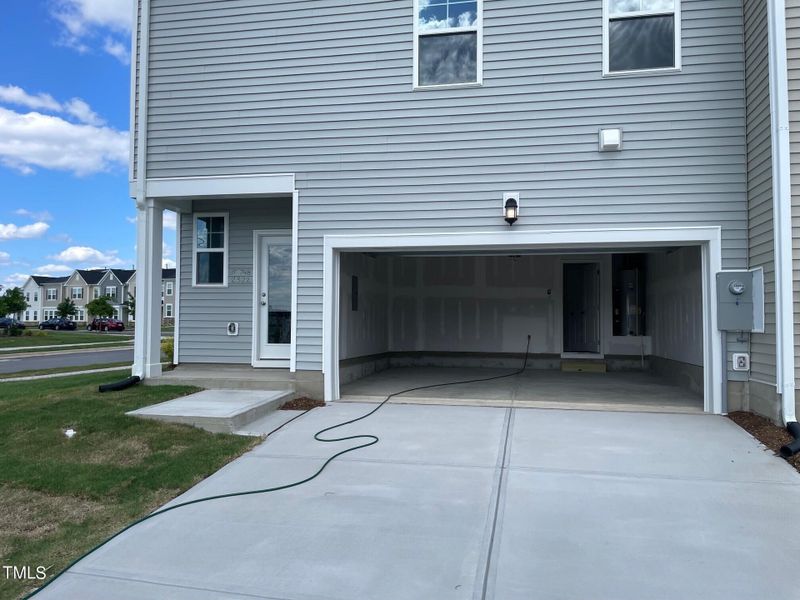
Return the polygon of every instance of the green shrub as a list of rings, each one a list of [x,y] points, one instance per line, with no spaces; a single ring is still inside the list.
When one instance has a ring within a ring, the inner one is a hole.
[[[30,329],[25,329],[23,335],[26,337],[32,337],[34,334],[34,330]]]
[[[163,355],[165,355],[166,360],[172,363],[174,354],[174,342],[173,338],[168,338],[161,341],[161,351]]]

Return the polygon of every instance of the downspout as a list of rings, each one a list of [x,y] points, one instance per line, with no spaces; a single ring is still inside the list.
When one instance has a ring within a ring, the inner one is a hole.
[[[776,382],[781,401],[781,415],[788,432],[795,438],[794,442],[781,448],[781,454],[787,458],[800,450],[800,426],[797,422],[795,411],[793,284],[792,259],[791,194],[790,170],[791,166],[789,120],[789,103],[785,8],[785,0],[767,0],[768,14],[769,56],[769,81],[770,95],[773,202],[773,218],[775,282],[776,338]]]

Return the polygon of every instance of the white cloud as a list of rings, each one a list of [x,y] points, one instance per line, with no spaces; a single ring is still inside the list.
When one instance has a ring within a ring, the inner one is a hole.
[[[58,254],[50,257],[53,259],[63,263],[74,264],[80,266],[107,267],[119,267],[124,266],[128,262],[118,258],[118,251],[103,252],[94,248],[86,246],[71,246]]]
[[[166,259],[162,259],[162,268],[175,268],[176,264],[175,260],[164,258]]]
[[[103,50],[124,64],[128,64],[129,58],[124,35],[131,30],[133,17],[133,0],[55,0],[52,14],[64,27],[61,43],[82,53],[89,52],[93,45],[103,38],[102,46]]]
[[[73,98],[64,104],[64,111],[68,114],[74,117],[83,123],[99,127],[105,124],[104,120],[92,110],[88,103],[79,98]]]
[[[130,65],[130,53],[128,47],[121,42],[110,37],[106,37],[103,44],[103,50],[110,55],[118,59],[123,65]]]
[[[5,277],[3,283],[4,289],[8,288],[21,287],[28,279],[29,275],[21,273],[14,273]]]
[[[22,114],[0,107],[0,162],[25,174],[33,173],[35,167],[68,171],[80,176],[110,170],[114,167],[128,164],[128,133],[105,127],[75,124],[58,117],[33,112]]]
[[[51,213],[47,210],[39,211],[33,211],[21,208],[14,211],[14,214],[25,217],[28,217],[37,221],[52,221],[53,217]]]
[[[65,265],[51,264],[48,264],[35,268],[32,274],[46,276],[62,276],[71,274],[74,269],[72,267]]]
[[[45,234],[50,227],[47,223],[41,222],[37,222],[32,224],[21,226],[14,224],[4,224],[0,223],[0,240],[25,239],[38,238]]]
[[[30,109],[38,110],[61,111],[61,104],[54,99],[51,95],[42,93],[31,95],[18,86],[8,85],[6,86],[0,86],[0,101],[7,103],[26,107]]]
[[[8,264],[11,262],[11,258],[10,254],[6,252],[0,251],[0,265]]]
[[[128,223],[132,224],[136,224],[137,222],[137,217],[135,216],[128,216],[124,218]]]
[[[93,111],[88,103],[79,98],[73,98],[62,104],[54,99],[50,94],[43,93],[31,94],[16,86],[0,86],[0,102],[21,106],[37,111],[43,111],[68,114],[82,123],[99,126],[106,122]]]

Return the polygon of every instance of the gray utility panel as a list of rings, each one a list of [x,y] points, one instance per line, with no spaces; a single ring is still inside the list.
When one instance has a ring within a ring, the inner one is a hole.
[[[752,331],[755,326],[755,314],[754,297],[764,297],[758,294],[754,294],[754,282],[753,271],[723,271],[717,273],[718,319],[718,329],[724,331]]]

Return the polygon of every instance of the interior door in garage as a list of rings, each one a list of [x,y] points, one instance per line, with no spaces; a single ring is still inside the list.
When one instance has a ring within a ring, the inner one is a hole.
[[[563,352],[577,352],[600,353],[600,304],[599,265],[595,263],[564,263],[563,308]]]

